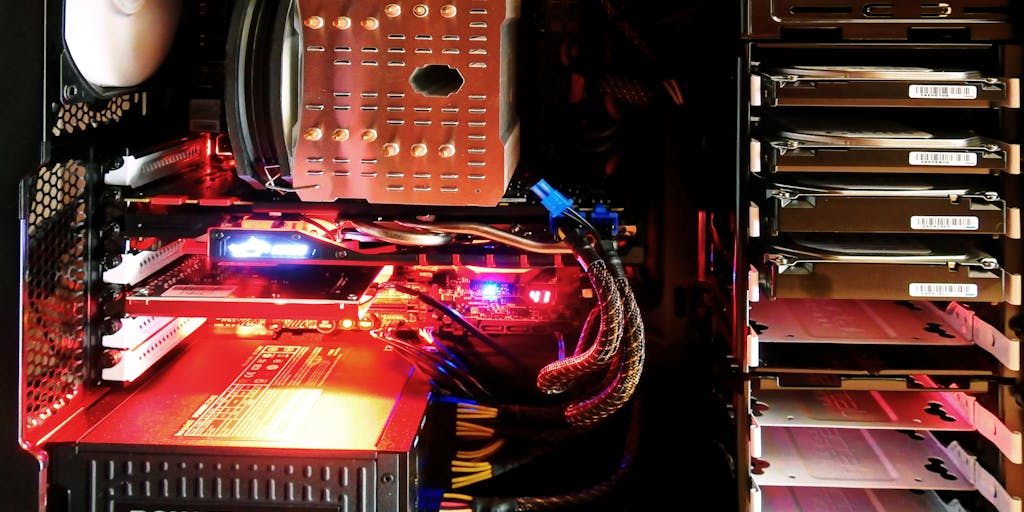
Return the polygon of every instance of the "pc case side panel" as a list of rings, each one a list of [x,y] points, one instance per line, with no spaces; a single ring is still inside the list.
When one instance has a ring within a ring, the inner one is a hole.
[[[43,62],[45,15],[45,2],[20,2],[7,7],[0,23],[0,43],[5,48],[17,48],[4,58],[5,80],[0,81],[0,111],[4,112],[0,142],[0,164],[3,194],[0,200],[0,235],[9,248],[0,254],[0,310],[2,314],[0,324],[5,342],[0,364],[0,461],[0,493],[3,510],[28,511],[42,510],[44,503],[44,463],[22,446],[22,368],[20,324],[21,283],[20,264],[22,253],[17,248],[22,237],[24,223],[19,207],[18,182],[23,174],[38,167],[40,162],[40,143],[43,136]]]

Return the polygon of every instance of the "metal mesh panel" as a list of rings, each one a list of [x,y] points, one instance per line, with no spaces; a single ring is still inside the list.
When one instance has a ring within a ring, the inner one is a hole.
[[[52,129],[53,135],[57,136],[83,131],[103,125],[119,121],[128,111],[145,102],[145,93],[133,93],[111,98],[101,109],[97,109],[87,103],[78,103],[62,106],[56,114]]]
[[[86,180],[86,169],[78,163],[70,162],[43,169],[28,183],[28,233],[25,271],[24,342],[22,360],[24,379],[23,411],[25,431],[38,426],[80,392],[84,378],[84,329],[86,321]]]
[[[320,511],[325,504],[340,512],[369,512],[376,509],[373,488],[377,477],[375,460],[369,459],[339,460],[335,461],[312,459],[305,463],[294,460],[263,459],[254,457],[217,457],[191,454],[186,457],[139,454],[89,459],[89,475],[83,481],[96,482],[92,492],[106,497],[109,501],[146,503],[155,500],[189,502],[197,508],[209,507],[219,509],[233,505],[271,505],[315,507]]]

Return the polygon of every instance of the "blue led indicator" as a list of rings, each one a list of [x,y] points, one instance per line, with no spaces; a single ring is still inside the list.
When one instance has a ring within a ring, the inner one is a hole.
[[[488,301],[497,301],[500,297],[500,286],[496,283],[484,283],[480,288],[479,292],[482,299]]]
[[[276,243],[272,243],[264,239],[251,236],[247,240],[237,243],[231,243],[227,245],[228,252],[231,257],[240,259],[269,257],[284,258],[302,258],[307,257],[310,251],[310,247],[306,244],[292,242]]]

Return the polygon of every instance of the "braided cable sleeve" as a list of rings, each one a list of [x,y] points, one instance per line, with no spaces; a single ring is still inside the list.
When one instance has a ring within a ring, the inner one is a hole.
[[[579,427],[590,427],[614,413],[630,400],[640,380],[645,359],[645,330],[640,310],[627,278],[620,278],[616,280],[627,309],[625,316],[626,331],[623,336],[624,342],[623,354],[619,361],[618,371],[611,383],[598,395],[590,399],[574,403],[567,407],[565,413],[567,421],[572,425]]]
[[[519,497],[516,502],[516,512],[557,511],[562,511],[588,504],[607,495],[618,486],[633,467],[639,445],[640,431],[640,418],[639,399],[634,404],[622,456],[614,473],[606,480],[594,486],[575,492],[562,495],[527,497]]]
[[[573,355],[579,355],[585,352],[596,338],[596,329],[599,325],[597,321],[601,311],[600,307],[594,307],[590,311],[581,328],[577,343]]]
[[[538,388],[547,393],[556,393],[563,392],[571,381],[606,365],[618,351],[622,335],[623,307],[617,284],[602,259],[590,263],[587,273],[593,285],[601,311],[597,339],[586,352],[553,362],[545,366],[538,372],[537,383]]]

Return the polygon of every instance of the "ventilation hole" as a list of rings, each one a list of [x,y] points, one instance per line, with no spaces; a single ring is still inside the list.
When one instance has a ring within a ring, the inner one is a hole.
[[[425,96],[438,97],[445,97],[457,92],[464,83],[464,78],[458,70],[449,66],[433,64],[418,68],[411,74],[409,81],[415,91]]]

